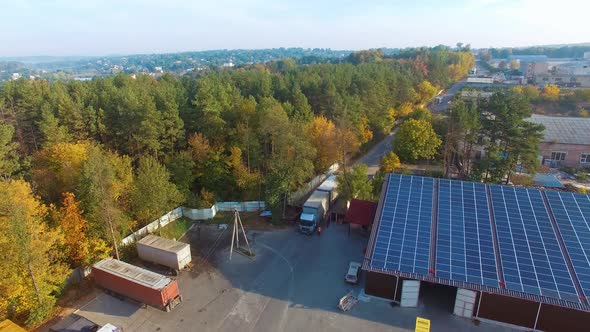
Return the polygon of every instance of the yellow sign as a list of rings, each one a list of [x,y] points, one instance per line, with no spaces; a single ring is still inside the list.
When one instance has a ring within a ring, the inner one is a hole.
[[[429,332],[430,330],[430,320],[419,317],[416,317],[416,321],[415,332]]]

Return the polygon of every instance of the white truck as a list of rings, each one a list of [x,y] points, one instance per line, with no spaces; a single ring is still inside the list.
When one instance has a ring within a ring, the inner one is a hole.
[[[313,234],[324,217],[329,208],[330,200],[330,192],[319,190],[315,190],[304,204],[302,213],[300,217],[299,228],[300,232],[308,235]]]

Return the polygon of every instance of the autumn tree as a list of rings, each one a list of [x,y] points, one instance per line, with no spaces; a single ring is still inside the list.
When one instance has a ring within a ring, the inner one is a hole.
[[[417,104],[423,104],[429,101],[436,96],[438,89],[437,87],[432,85],[429,81],[424,80],[420,84],[416,86],[415,90],[417,94]]]
[[[390,153],[386,155],[381,159],[380,164],[380,171],[383,173],[392,173],[401,166],[401,163],[399,157],[394,152],[390,152]]]
[[[242,193],[244,199],[246,198],[254,193],[261,180],[261,175],[257,172],[248,170],[247,166],[243,163],[242,152],[239,147],[230,147],[230,156],[228,157],[227,164],[229,168],[230,168],[238,190]]]
[[[88,235],[88,222],[83,216],[83,212],[79,207],[79,202],[75,200],[74,194],[67,192],[63,194],[63,200],[60,208],[57,214],[57,221],[64,236],[64,252],[71,267],[89,266],[102,259],[108,257],[110,249],[102,239],[97,237],[92,237]]]
[[[307,132],[310,138],[310,142],[316,150],[316,157],[314,161],[315,171],[318,172],[322,172],[326,170],[338,160],[338,132],[333,122],[327,119],[323,116],[316,116],[313,120],[307,127]]]
[[[124,212],[133,181],[133,177],[130,158],[92,146],[88,152],[88,157],[82,166],[79,184],[77,188],[77,195],[89,221],[91,232],[99,234],[114,247],[117,259],[119,259],[118,245],[124,232],[129,231],[129,218]]]
[[[431,124],[426,120],[407,119],[400,127],[393,141],[393,151],[399,156],[402,161],[415,161],[421,158],[430,159],[436,154],[438,148],[442,142],[433,129]]]
[[[46,147],[34,155],[32,172],[33,182],[37,187],[39,193],[46,201],[55,203],[59,202],[64,192],[74,192],[77,188],[82,166],[88,157],[88,152],[91,147],[90,143],[84,142],[78,143],[56,143]]]
[[[543,87],[542,94],[543,98],[544,98],[550,101],[557,101],[559,98],[560,92],[560,88],[556,85],[552,84],[548,84]]]
[[[23,317],[27,325],[33,325],[40,322],[49,315],[64,281],[69,272],[66,266],[60,262],[61,255],[59,248],[63,242],[63,237],[59,230],[49,228],[45,221],[47,209],[33,193],[29,184],[21,180],[0,181],[0,246],[0,260],[3,264],[0,273],[0,318],[9,315],[15,317]]]
[[[159,217],[165,213],[176,207],[183,201],[183,197],[174,184],[170,182],[170,174],[165,167],[158,162],[155,158],[146,156],[139,159],[139,165],[130,195],[131,210],[135,218],[143,225],[150,221]]]

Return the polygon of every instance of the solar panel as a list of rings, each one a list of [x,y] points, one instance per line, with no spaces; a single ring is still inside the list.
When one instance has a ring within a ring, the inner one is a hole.
[[[585,297],[590,297],[590,210],[590,196],[563,192],[545,192],[547,198],[562,237],[569,256]]]
[[[503,275],[507,289],[572,301],[579,302],[574,285],[550,222],[549,215],[539,190],[494,185],[490,187],[500,255],[502,262]]]
[[[391,174],[386,190],[383,207],[371,262],[371,267],[426,275],[429,271],[429,263],[433,202],[433,179],[429,178]]]
[[[498,288],[498,278],[486,189],[485,184],[440,179],[438,190],[438,211],[436,253],[436,277],[459,281],[476,283]]]

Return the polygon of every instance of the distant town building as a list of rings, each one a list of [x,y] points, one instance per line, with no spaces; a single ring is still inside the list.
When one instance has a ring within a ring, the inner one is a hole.
[[[224,64],[221,66],[226,67],[233,67],[235,66],[233,62],[229,61],[231,62],[222,63]]]
[[[19,73],[14,73],[11,75],[11,79],[13,80],[17,80],[21,78],[23,76]]]
[[[539,74],[534,77],[533,83],[534,83],[542,87],[548,84],[552,84],[557,85],[561,87],[590,87],[590,75],[583,75],[561,74],[556,75],[548,74]]]
[[[543,164],[552,167],[566,166],[573,167],[590,167],[590,118],[562,117],[554,117],[537,115],[533,115],[528,121],[545,126],[544,135],[539,148]]]
[[[474,90],[464,90],[462,91],[461,92],[461,98],[465,100],[489,99],[493,94],[493,92],[489,92]]]

